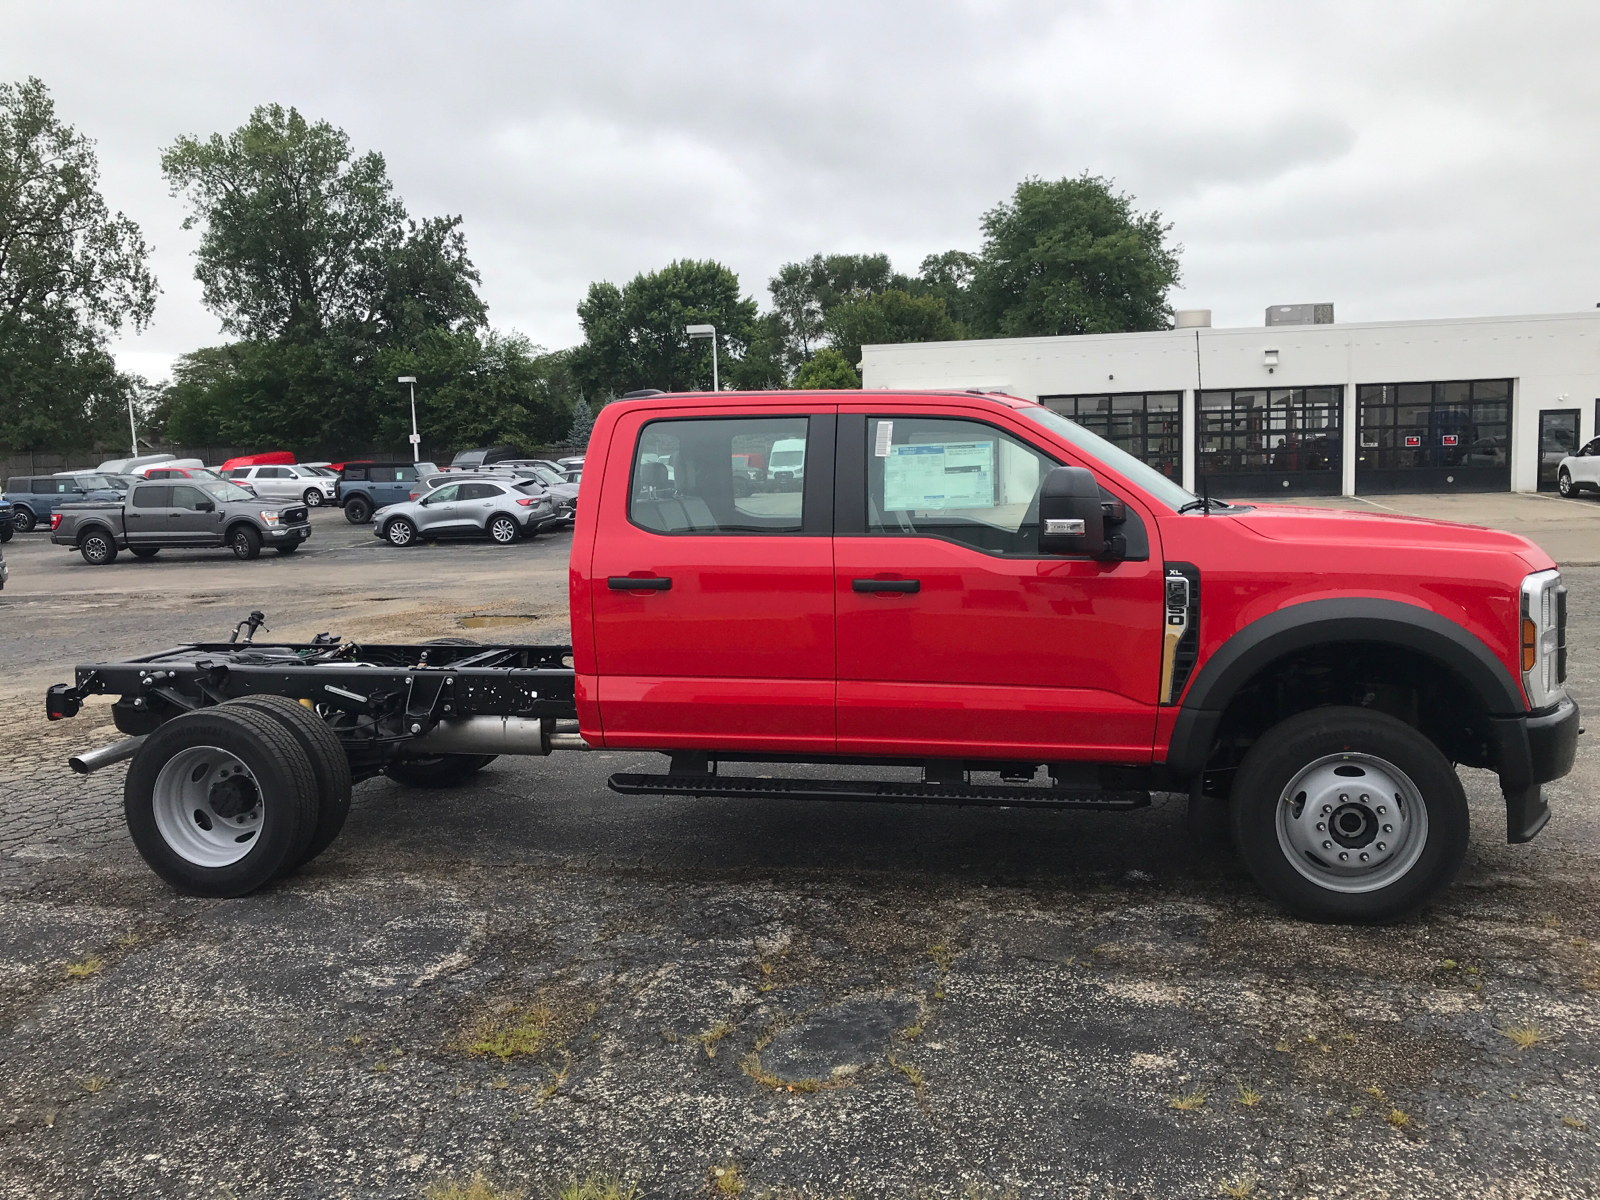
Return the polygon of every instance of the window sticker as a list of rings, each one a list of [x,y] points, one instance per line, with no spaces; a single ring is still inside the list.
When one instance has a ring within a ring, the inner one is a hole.
[[[889,456],[891,446],[893,421],[880,421],[877,427],[875,446],[875,456],[882,458]]]
[[[884,510],[893,511],[992,508],[995,504],[994,441],[891,445],[885,455]]]

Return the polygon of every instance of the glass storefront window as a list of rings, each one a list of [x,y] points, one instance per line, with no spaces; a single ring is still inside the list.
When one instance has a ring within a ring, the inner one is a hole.
[[[1331,387],[1200,391],[1198,399],[1199,438],[1196,468],[1201,475],[1272,473],[1339,472],[1342,387]]]
[[[1182,394],[1177,392],[1040,396],[1040,402],[1050,409],[1076,422],[1176,481],[1182,478]]]

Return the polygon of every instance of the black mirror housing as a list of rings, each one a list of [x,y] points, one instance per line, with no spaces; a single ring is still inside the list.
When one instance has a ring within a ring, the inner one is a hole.
[[[1086,468],[1061,466],[1053,469],[1047,474],[1041,486],[1039,506],[1039,549],[1042,554],[1098,558],[1106,552],[1105,519],[1100,490],[1092,472]]]

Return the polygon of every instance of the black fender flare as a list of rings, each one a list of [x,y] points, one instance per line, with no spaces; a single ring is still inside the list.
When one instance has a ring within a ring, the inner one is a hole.
[[[106,521],[101,519],[91,519],[81,523],[73,532],[73,543],[74,547],[80,547],[90,532],[100,531],[109,536],[114,546],[118,544],[119,538],[118,532]],[[120,538],[126,544],[125,534]]]
[[[1167,750],[1166,769],[1173,778],[1191,778],[1203,769],[1225,709],[1239,689],[1260,670],[1284,654],[1331,642],[1358,642],[1394,645],[1421,654],[1453,672],[1473,691],[1490,717],[1525,717],[1527,710],[1518,682],[1481,640],[1439,614],[1415,605],[1377,598],[1333,598],[1295,604],[1260,618],[1234,633],[1201,667],[1186,690]]]
[[[224,527],[223,534],[220,545],[225,546],[231,545],[234,533],[242,526],[252,528],[265,544],[266,539],[261,528],[253,521],[247,517],[237,517],[227,523]]]

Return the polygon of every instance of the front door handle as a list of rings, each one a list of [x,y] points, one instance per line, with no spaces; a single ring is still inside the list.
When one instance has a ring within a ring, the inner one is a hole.
[[[854,579],[852,583],[852,590],[859,593],[887,592],[892,593],[916,593],[920,591],[920,579],[899,580]]]
[[[670,590],[672,583],[670,577],[648,577],[644,578],[611,576],[608,580],[608,586],[611,590],[634,591],[661,591]]]

